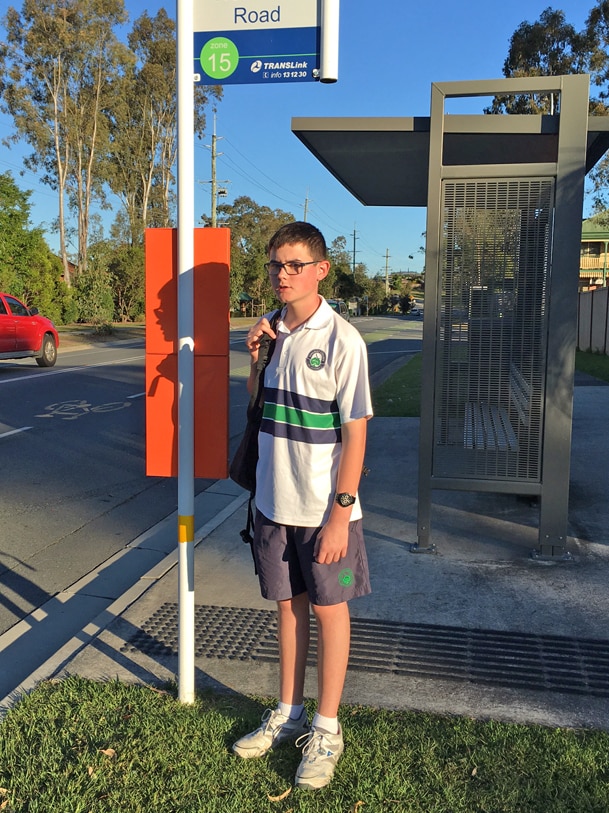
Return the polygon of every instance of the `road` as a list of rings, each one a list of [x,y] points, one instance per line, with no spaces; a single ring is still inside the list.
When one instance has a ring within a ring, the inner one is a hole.
[[[2,635],[54,597],[127,546],[130,542],[176,510],[177,484],[174,478],[146,477],[144,470],[144,346],[142,341],[114,342],[59,353],[57,365],[51,369],[38,368],[33,361],[0,363],[0,469],[3,473],[0,494],[0,654],[2,647]],[[368,343],[371,380],[375,381],[421,347],[422,322],[414,318],[356,317],[353,322]],[[230,331],[230,420],[231,450],[236,446],[242,429],[247,401],[245,382],[249,369],[249,357],[243,344],[247,328]],[[196,480],[196,494],[211,485],[211,481]]]

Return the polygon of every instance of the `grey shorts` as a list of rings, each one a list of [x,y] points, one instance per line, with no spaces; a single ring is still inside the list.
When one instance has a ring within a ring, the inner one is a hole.
[[[321,606],[338,604],[371,592],[367,559],[363,536],[362,520],[349,523],[348,555],[338,563],[320,564],[313,560],[313,550],[320,528],[286,526],[273,522],[257,510],[256,514],[253,550],[259,577],[262,597],[276,601],[287,600],[307,591],[310,603]]]

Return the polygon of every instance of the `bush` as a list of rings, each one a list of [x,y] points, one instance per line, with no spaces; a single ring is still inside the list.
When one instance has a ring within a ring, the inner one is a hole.
[[[107,272],[99,270],[90,270],[81,274],[77,277],[74,295],[78,310],[78,321],[97,325],[113,322],[114,306],[111,277]]]

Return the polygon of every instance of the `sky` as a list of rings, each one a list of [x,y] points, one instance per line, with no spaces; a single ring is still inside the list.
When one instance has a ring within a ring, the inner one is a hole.
[[[512,34],[523,21],[534,22],[549,4],[548,0],[512,0],[502,3],[474,0],[466,4],[437,0],[433,3],[386,0],[375,3],[363,0],[342,0],[340,12],[339,72],[337,84],[299,83],[273,85],[226,85],[216,116],[218,186],[226,187],[229,196],[218,201],[222,204],[245,194],[261,205],[290,212],[301,220],[307,207],[307,220],[322,229],[328,243],[343,235],[357,262],[366,263],[369,275],[397,271],[422,271],[424,263],[425,208],[365,207],[343,188],[291,132],[291,118],[297,116],[429,116],[432,82],[502,78],[502,69]],[[22,158],[28,149],[15,144],[10,150],[0,146],[0,172],[10,171],[20,188],[31,191],[31,225],[44,227],[49,246],[56,250],[58,241],[49,228],[58,208],[55,193],[30,171],[23,172]],[[195,140],[195,215],[210,214],[211,142],[213,116],[209,114],[207,132],[202,141]],[[595,0],[561,0],[551,6],[564,12],[567,22],[580,31]],[[161,6],[175,17],[175,0],[125,0],[132,22],[146,10],[153,16]],[[490,100],[478,99],[465,101],[449,100],[447,112],[480,113]],[[0,140],[10,135],[13,129],[11,118],[0,114]],[[269,0],[270,7],[299,0]],[[0,13],[3,18],[8,6],[7,0],[0,0]]]

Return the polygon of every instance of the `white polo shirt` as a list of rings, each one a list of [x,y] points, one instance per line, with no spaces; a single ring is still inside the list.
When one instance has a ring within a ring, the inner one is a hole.
[[[341,425],[351,421],[372,416],[366,347],[358,331],[336,313],[321,296],[321,305],[307,322],[290,332],[285,326],[282,315],[277,326],[277,338],[273,355],[265,372],[265,404],[259,439],[259,457],[256,482],[256,506],[266,517],[280,524],[307,527],[318,527],[327,521],[334,498],[341,447]],[[351,520],[357,520],[363,516],[358,498],[352,509]]]

